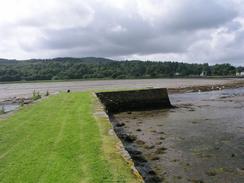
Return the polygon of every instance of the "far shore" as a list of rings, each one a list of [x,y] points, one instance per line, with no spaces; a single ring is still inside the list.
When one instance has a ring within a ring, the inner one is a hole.
[[[143,80],[160,79],[244,79],[244,76],[209,76],[203,77],[199,76],[187,77],[188,76],[184,77],[183,76],[179,77],[173,76],[175,77],[171,77],[155,78],[127,78],[123,79],[103,78],[96,78],[78,79],[72,79],[54,80],[30,80],[12,81],[0,81],[0,84],[8,84],[25,83],[44,83],[61,82],[67,82],[84,81],[101,81],[112,80],[116,81],[125,80]]]

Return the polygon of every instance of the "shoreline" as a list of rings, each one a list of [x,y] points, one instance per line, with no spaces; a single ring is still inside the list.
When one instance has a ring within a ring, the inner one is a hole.
[[[38,83],[53,83],[57,82],[58,83],[67,82],[71,82],[88,81],[106,81],[110,80],[114,81],[129,80],[144,80],[161,79],[195,79],[212,80],[217,79],[221,80],[232,79],[244,79],[244,76],[240,77],[236,76],[212,76],[204,77],[198,76],[200,77],[174,77],[150,78],[128,78],[122,79],[104,78],[98,79],[100,78],[83,79],[79,79],[55,80],[33,80],[27,81],[29,80],[23,81],[1,81],[0,84],[13,84]]]
[[[244,87],[244,80],[240,81],[237,81],[233,83],[220,84],[208,85],[199,85],[186,87],[172,88],[168,88],[168,90],[169,94],[184,93],[202,92],[214,91],[228,89],[232,89]]]

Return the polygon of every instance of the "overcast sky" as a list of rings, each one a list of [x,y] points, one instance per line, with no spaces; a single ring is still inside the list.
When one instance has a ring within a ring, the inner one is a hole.
[[[95,56],[122,59],[163,60],[173,60],[178,61],[220,63],[228,62],[237,65],[244,65],[244,0],[0,0],[0,58],[7,58],[23,59],[34,58],[47,58],[68,56],[75,57]]]

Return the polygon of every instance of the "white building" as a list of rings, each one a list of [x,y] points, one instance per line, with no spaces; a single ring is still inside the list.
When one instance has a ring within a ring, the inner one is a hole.
[[[199,75],[202,77],[207,76],[207,72],[205,71],[204,71]]]
[[[244,76],[244,71],[240,72],[236,72],[236,76]]]
[[[177,72],[176,71],[175,76],[180,76],[180,74],[181,73]]]

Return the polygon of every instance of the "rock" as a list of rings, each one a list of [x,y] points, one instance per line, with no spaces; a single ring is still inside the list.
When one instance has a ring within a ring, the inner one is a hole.
[[[124,139],[126,142],[130,142],[131,143],[135,141],[136,140],[136,136],[132,135],[125,135]]]
[[[129,155],[133,156],[142,155],[142,152],[139,151],[132,147],[129,147],[125,149],[131,154]]]
[[[125,126],[125,123],[118,123],[117,122],[116,127],[120,127]]]
[[[145,142],[141,140],[137,140],[136,143],[139,145],[144,145],[145,143]]]
[[[152,183],[160,183],[164,180],[161,180],[159,177],[155,176],[148,176],[147,178],[146,176],[145,182]]]
[[[156,145],[161,145],[162,144],[161,140],[160,142],[157,142]]]
[[[147,161],[144,157],[143,155],[139,154],[132,155],[131,153],[131,156],[135,163],[139,164],[147,162]]]
[[[158,148],[155,152],[155,153],[160,154],[164,154],[167,149],[168,148],[162,147]]]
[[[148,174],[152,175],[156,175],[156,172],[154,170],[150,170],[149,169]]]
[[[202,180],[193,179],[189,179],[190,182],[195,183],[204,183],[204,181]]]
[[[146,145],[145,148],[148,149],[152,149],[156,146],[152,145],[149,145],[151,146]]]
[[[210,170],[205,173],[209,176],[216,176],[217,175],[216,171],[215,171]]]
[[[158,156],[155,156],[151,157],[151,160],[156,161],[154,160],[159,160],[160,158]]]

